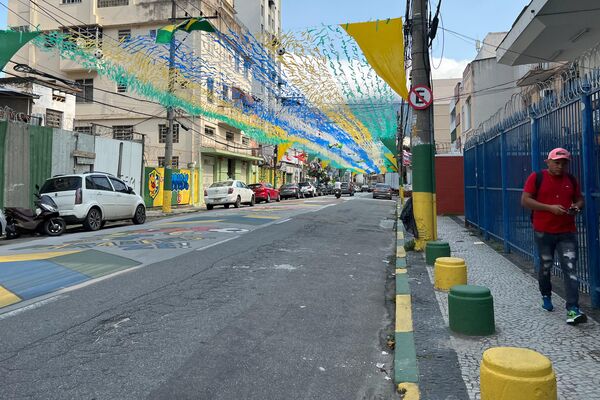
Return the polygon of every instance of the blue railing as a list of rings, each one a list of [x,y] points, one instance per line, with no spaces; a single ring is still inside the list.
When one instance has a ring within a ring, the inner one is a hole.
[[[600,217],[599,212],[600,208],[600,90],[590,94],[585,92],[580,98],[570,101],[529,117],[523,113],[501,122],[467,141],[464,152],[465,178],[465,216],[467,223],[479,229],[486,239],[490,237],[503,242],[505,251],[514,251],[534,261],[534,243],[529,211],[520,206],[520,199],[525,180],[533,170],[543,170],[548,152],[555,147],[563,147],[572,151],[571,173],[579,179],[586,202],[586,207],[577,220],[580,255],[578,266],[581,292],[590,294],[594,307],[600,307]],[[555,265],[554,272],[560,276],[560,269]]]

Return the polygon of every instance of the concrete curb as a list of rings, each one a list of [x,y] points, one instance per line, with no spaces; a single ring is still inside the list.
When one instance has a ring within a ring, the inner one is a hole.
[[[403,399],[419,400],[418,376],[419,376],[416,358],[416,350],[414,340],[412,316],[412,307],[410,289],[407,272],[406,252],[404,248],[405,240],[404,229],[402,223],[399,218],[401,211],[401,205],[398,200],[397,213],[396,246],[396,315],[395,334],[394,381],[397,386],[398,391],[403,393]]]

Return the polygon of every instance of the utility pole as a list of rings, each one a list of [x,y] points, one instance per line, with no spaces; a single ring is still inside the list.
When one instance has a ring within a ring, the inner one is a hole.
[[[164,171],[163,190],[163,202],[162,209],[164,213],[171,213],[172,189],[172,163],[173,141],[174,110],[172,104],[167,107],[168,130],[165,141]],[[175,33],[174,31],[170,41],[169,54],[168,87],[169,94],[173,95],[174,91],[174,63],[176,46],[175,48]],[[172,0],[172,6],[171,23],[176,25],[176,0]]]
[[[435,195],[435,179],[434,175],[435,155],[433,128],[433,105],[423,110],[414,110],[417,119],[415,128],[412,137],[413,183],[413,205],[414,215],[417,226],[419,237],[416,241],[416,250],[423,250],[427,241],[437,240],[437,229]],[[412,68],[411,73],[412,87],[420,85],[430,87],[430,64],[428,48],[429,30],[428,21],[427,0],[412,0],[412,23],[411,27],[412,47]]]

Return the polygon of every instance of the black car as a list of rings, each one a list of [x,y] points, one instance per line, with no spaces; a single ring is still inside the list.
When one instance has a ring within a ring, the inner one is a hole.
[[[298,184],[285,184],[280,187],[280,198],[283,199],[294,198],[298,199],[302,197]]]
[[[331,191],[329,186],[325,184],[319,184],[317,188],[320,193],[320,195],[327,195],[331,194]]]

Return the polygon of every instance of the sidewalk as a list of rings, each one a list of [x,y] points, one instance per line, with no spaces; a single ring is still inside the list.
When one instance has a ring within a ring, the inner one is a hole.
[[[184,206],[178,207],[172,207],[172,213],[164,213],[161,207],[148,208],[146,211],[147,218],[158,218],[174,216],[187,213],[191,213],[203,211],[206,211],[206,207]]]
[[[438,230],[440,239],[449,242],[453,256],[465,259],[468,270],[468,283],[489,287],[494,298],[496,334],[486,337],[470,337],[455,334],[448,329],[447,293],[433,290],[433,268],[425,265],[424,254],[410,252],[407,257],[412,303],[416,351],[419,371],[419,385],[422,399],[479,399],[479,367],[483,352],[490,347],[509,346],[530,348],[550,358],[557,376],[559,399],[586,400],[600,399],[600,325],[592,317],[587,324],[570,326],[565,323],[566,314],[564,300],[555,293],[553,297],[555,311],[551,313],[542,310],[537,281],[532,277],[472,234],[462,225],[447,217],[438,217]]]

